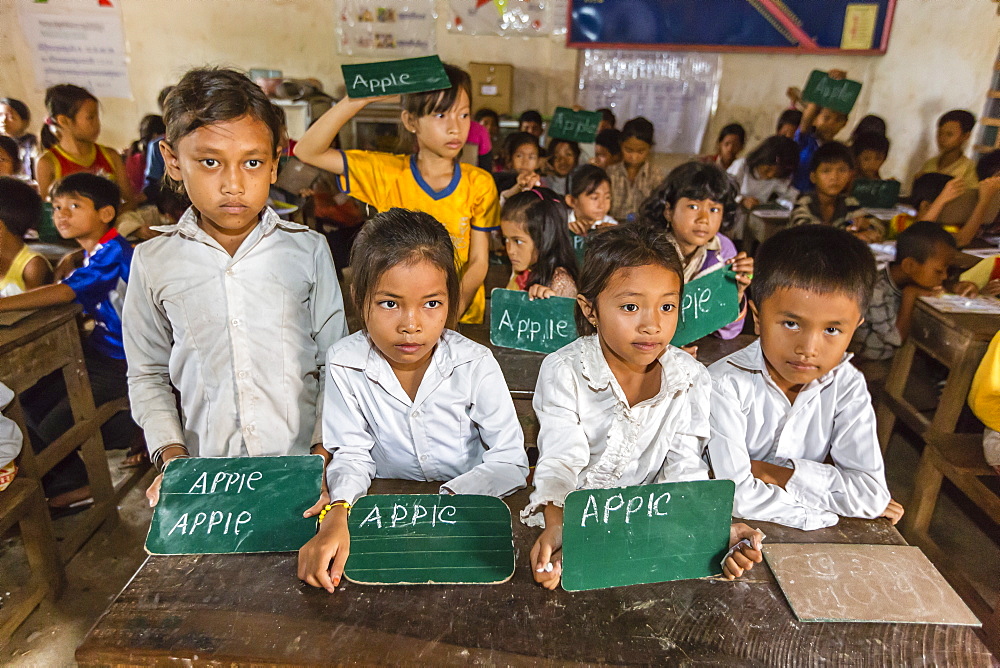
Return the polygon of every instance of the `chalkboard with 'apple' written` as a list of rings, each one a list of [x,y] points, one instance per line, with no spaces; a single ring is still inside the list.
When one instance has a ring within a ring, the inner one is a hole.
[[[491,292],[490,309],[490,341],[497,346],[546,353],[553,352],[578,338],[574,319],[576,304],[574,299],[559,297],[530,300],[527,292],[495,289]]]

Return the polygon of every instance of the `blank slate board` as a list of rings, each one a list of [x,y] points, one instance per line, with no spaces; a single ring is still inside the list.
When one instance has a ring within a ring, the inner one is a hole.
[[[158,504],[155,508],[146,542],[147,553],[164,555],[239,553],[296,551],[316,534],[315,518],[303,518],[301,514],[319,500],[324,465],[320,455],[300,456],[225,458],[187,458],[171,460],[165,470]]]
[[[559,297],[529,300],[527,292],[495,289],[491,292],[490,315],[490,342],[497,346],[550,354],[578,338],[574,319],[576,304],[574,299]]]
[[[364,584],[497,584],[507,581],[514,572],[514,553],[510,510],[504,502],[495,497],[478,495],[393,494],[364,496],[356,502],[350,512],[351,549],[344,574],[353,582]]]
[[[721,561],[728,548],[735,484],[732,480],[705,480],[594,490],[577,490],[567,496],[564,509],[562,586],[567,592],[713,576],[721,572]]]
[[[434,55],[423,57],[352,65],[346,64],[341,66],[348,95],[353,99],[387,95],[414,93],[446,89],[450,87],[450,82],[439,57]]]
[[[802,622],[866,622],[943,624],[981,626],[978,620],[917,546],[833,544],[764,544],[764,555],[796,617]]]
[[[681,312],[676,330],[670,344],[679,347],[684,346],[705,336],[735,321],[739,314],[735,273],[719,264],[720,269],[712,270],[684,286]]]

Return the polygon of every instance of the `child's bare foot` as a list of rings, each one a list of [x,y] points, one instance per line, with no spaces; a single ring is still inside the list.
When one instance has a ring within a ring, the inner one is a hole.
[[[79,502],[87,500],[91,497],[91,491],[89,485],[84,486],[58,495],[49,499],[49,504],[50,508],[65,508]]]

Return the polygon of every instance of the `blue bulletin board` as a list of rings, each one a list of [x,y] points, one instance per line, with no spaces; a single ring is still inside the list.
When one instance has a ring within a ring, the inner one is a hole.
[[[886,52],[896,0],[570,0],[569,47],[584,48],[740,52],[844,53],[855,55],[878,55]]]

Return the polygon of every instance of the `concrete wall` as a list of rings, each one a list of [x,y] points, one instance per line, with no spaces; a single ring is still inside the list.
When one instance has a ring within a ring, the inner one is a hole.
[[[842,68],[865,85],[851,123],[865,113],[877,113],[887,118],[893,146],[886,172],[906,179],[934,149],[933,133],[935,117],[949,108],[964,107],[980,115],[1000,43],[1000,20],[993,0],[898,0],[888,54],[882,57],[836,57],[740,54],[724,54],[718,110],[710,125],[704,149],[709,150],[719,127],[736,120],[747,126],[751,146],[771,133],[788,85],[802,85],[811,69]],[[103,100],[103,142],[120,148],[134,138],[140,116],[155,110],[156,93],[190,67],[207,63],[282,69],[286,75],[319,77],[332,92],[342,85],[339,63],[359,61],[337,55],[334,0],[120,0],[130,55],[130,76],[135,100]],[[563,38],[508,38],[460,35],[446,31],[447,0],[438,0],[437,43],[443,60],[463,65],[471,61],[511,63],[515,68],[516,108],[549,110],[574,100],[577,51],[565,48]],[[21,98],[30,104],[40,122],[43,112],[41,91],[36,91],[30,60],[15,15],[16,0],[0,0],[0,94]]]

